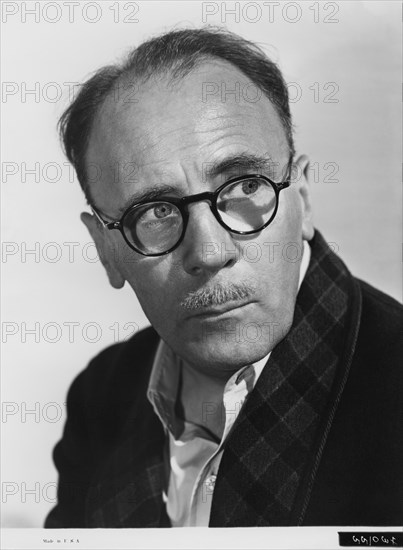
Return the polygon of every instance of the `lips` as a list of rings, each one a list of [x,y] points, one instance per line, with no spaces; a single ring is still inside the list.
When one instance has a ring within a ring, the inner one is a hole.
[[[239,309],[241,309],[255,302],[256,301],[252,301],[236,302],[232,301],[218,306],[213,306],[201,308],[190,315],[189,314],[189,318],[207,319],[208,318],[217,318],[223,316],[228,313],[234,312]]]

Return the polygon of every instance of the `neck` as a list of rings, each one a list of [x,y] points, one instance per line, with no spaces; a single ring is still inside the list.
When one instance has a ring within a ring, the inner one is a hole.
[[[179,393],[180,405],[182,409],[182,414],[185,420],[198,424],[209,430],[218,437],[221,438],[225,424],[225,411],[223,403],[223,396],[225,385],[229,376],[225,378],[218,378],[199,371],[187,363],[183,365],[181,375],[181,383]]]

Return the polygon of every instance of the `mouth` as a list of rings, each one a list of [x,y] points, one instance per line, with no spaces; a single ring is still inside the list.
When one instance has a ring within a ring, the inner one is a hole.
[[[236,301],[228,302],[224,304],[217,306],[213,306],[201,308],[195,312],[188,316],[188,318],[195,318],[199,320],[218,319],[224,318],[225,316],[229,316],[239,311],[256,302],[255,300],[251,301],[246,301],[242,302]]]

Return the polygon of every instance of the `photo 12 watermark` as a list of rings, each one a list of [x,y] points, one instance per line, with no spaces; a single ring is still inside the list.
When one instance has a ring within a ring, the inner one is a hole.
[[[310,21],[314,23],[337,24],[339,21],[341,7],[339,2],[292,2],[265,1],[261,2],[202,2],[201,11],[201,19],[203,23],[246,23],[255,24],[260,22],[266,24],[272,24],[282,22],[293,25],[302,21]]]
[[[57,322],[52,320],[47,322],[33,321],[20,321],[10,320],[1,322],[1,336],[3,344],[18,342],[22,344],[55,344],[59,343],[74,344],[78,342],[82,342],[92,344],[99,342],[102,338],[113,339],[113,342],[118,342],[125,341],[129,339],[140,330],[139,325],[133,321],[124,322],[116,321],[106,327],[96,321],[67,321]]]
[[[201,96],[202,102],[207,103],[210,101],[220,101],[221,103],[234,102],[238,104],[244,103],[253,104],[261,100],[270,99],[270,92],[265,92],[256,84],[252,82],[238,81],[233,82],[219,81],[206,81],[202,83]],[[286,83],[290,104],[294,104],[300,101],[310,101],[317,104],[338,104],[340,101],[340,87],[338,83],[334,81],[328,81],[324,82],[314,81],[302,84],[298,82],[291,81]]]
[[[140,23],[139,15],[141,2],[123,1],[107,2],[97,1],[99,2],[91,1],[87,2],[77,1],[50,2],[36,1],[17,2],[15,1],[3,1],[1,4],[1,16],[3,24],[17,20],[19,22],[28,24],[37,23],[35,24],[45,23],[53,25],[60,22],[72,24],[82,22],[90,24],[95,24],[103,20],[114,23],[121,24],[127,24]]]

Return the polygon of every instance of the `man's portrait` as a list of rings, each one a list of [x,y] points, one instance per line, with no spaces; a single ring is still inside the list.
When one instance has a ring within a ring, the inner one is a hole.
[[[70,173],[80,210],[59,214],[67,226],[78,225],[96,262],[81,263],[74,276],[86,280],[79,302],[66,283],[58,289],[71,345],[76,334],[85,334],[87,363],[63,370],[64,412],[57,437],[51,443],[55,494],[42,525],[48,529],[223,527],[283,527],[338,526],[399,527],[402,516],[402,452],[401,417],[402,309],[392,259],[397,253],[390,237],[399,225],[396,184],[396,126],[390,108],[394,100],[377,71],[381,62],[354,50],[353,38],[346,48],[337,33],[342,7],[322,14],[320,6],[280,5],[280,16],[271,11],[265,24],[256,20],[256,33],[236,20],[223,21],[220,3],[197,3],[200,20],[151,28],[107,54],[109,44],[74,85],[74,92],[52,112],[65,168]],[[327,74],[321,82],[311,74],[303,84],[287,72],[280,49],[272,48],[271,28],[292,25],[300,8],[302,17],[326,21],[342,55],[315,53],[308,41],[305,55],[318,56]],[[363,79],[365,94],[355,96],[344,115],[341,100],[353,96],[343,76],[349,52],[369,62],[354,84]],[[84,328],[67,315],[82,308],[93,311]],[[364,9],[368,30],[378,14],[386,30],[391,18]],[[93,335],[102,318],[114,339],[104,340]],[[54,327],[42,319],[37,331],[47,343]],[[326,149],[330,143],[335,155],[316,161],[315,147]],[[240,2],[239,19],[248,22],[256,16]],[[112,300],[116,290],[124,293],[124,305],[109,309]],[[357,172],[360,182],[349,181],[343,159]],[[20,328],[8,323],[5,334],[11,343]],[[328,78],[332,66],[339,67],[340,80]],[[5,410],[10,418],[18,416],[10,401]],[[354,119],[355,108],[374,117]],[[5,249],[11,263],[15,247],[9,243]],[[298,103],[302,96],[311,100],[309,109]],[[326,129],[321,126],[321,113],[327,109]],[[9,162],[5,171],[10,179],[15,168]],[[95,305],[86,304],[85,294],[92,295]],[[363,255],[373,270],[359,264]],[[388,207],[380,199],[390,193]],[[141,20],[143,2],[135,15]],[[111,15],[121,17],[111,5]]]

